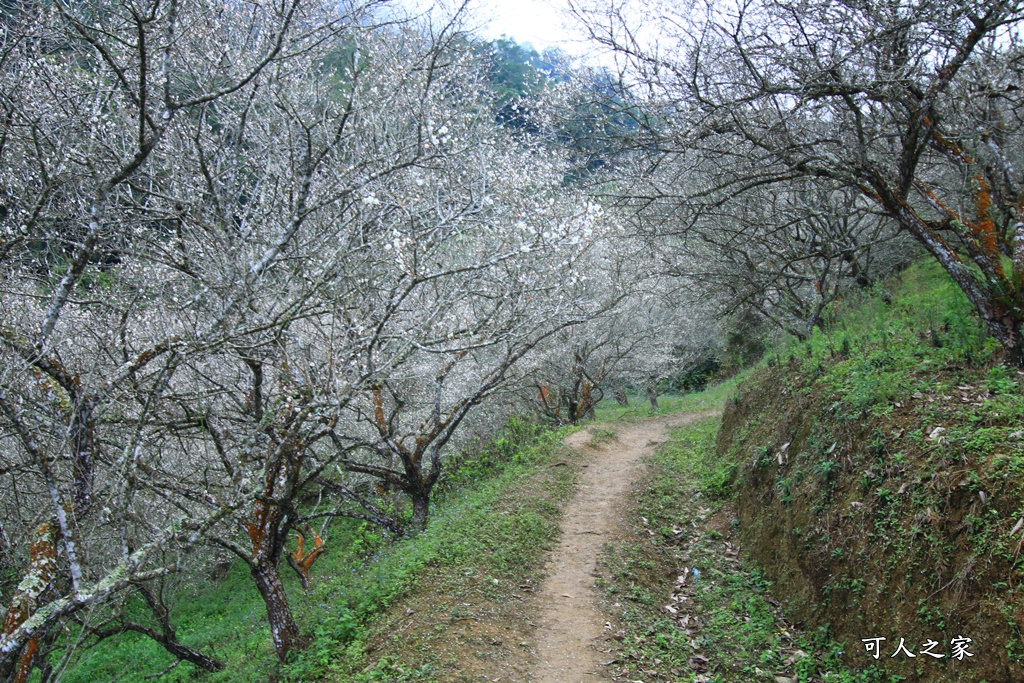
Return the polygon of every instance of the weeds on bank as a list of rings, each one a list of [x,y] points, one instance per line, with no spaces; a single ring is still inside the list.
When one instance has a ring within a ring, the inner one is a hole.
[[[841,646],[829,640],[827,628],[811,635],[795,629],[785,621],[770,593],[771,585],[756,571],[744,567],[731,543],[729,504],[735,468],[714,458],[714,445],[720,421],[708,419],[677,430],[667,444],[654,456],[650,476],[631,514],[638,533],[633,540],[607,547],[604,554],[602,584],[607,607],[621,628],[612,638],[619,644],[612,670],[619,679],[630,680],[718,683],[762,680],[780,683],[808,683],[812,681],[835,681],[845,683],[875,683],[897,681],[878,670],[847,670],[838,661]]]
[[[961,291],[932,263],[911,267],[883,290],[855,297],[823,332],[771,355],[762,373],[747,386],[750,435],[736,434],[726,456],[746,463],[753,454],[759,476],[774,480],[774,490],[793,516],[811,519],[799,532],[805,558],[834,574],[818,596],[820,608],[851,611],[891,623],[898,618],[923,634],[940,633],[970,622],[974,638],[1000,644],[1009,663],[1024,661],[1024,642],[1020,630],[1024,533],[1024,375],[1000,364],[998,346],[987,336]],[[799,398],[806,420],[789,422],[792,436],[779,437],[778,418]],[[899,601],[881,599],[864,585],[899,587]],[[779,441],[787,442],[790,450],[782,457]]]

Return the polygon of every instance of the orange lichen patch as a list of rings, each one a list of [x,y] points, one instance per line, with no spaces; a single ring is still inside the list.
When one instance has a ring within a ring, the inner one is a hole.
[[[975,177],[977,189],[975,193],[976,215],[976,222],[962,220],[955,211],[945,206],[930,190],[924,189],[928,198],[951,217],[955,218],[968,227],[988,265],[997,276],[1005,277],[1002,266],[998,244],[999,237],[994,223],[991,217],[991,186],[979,171]],[[959,143],[948,139],[932,127],[932,122],[926,117],[923,122],[928,128],[932,139],[952,156],[967,166],[975,166],[974,159]]]
[[[34,539],[30,547],[30,560],[28,570],[19,585],[4,616],[0,635],[10,635],[37,611],[40,597],[50,590],[56,575],[57,565],[57,550],[55,534],[52,524],[48,522],[39,525],[36,530]],[[26,683],[34,657],[38,651],[38,640],[34,637],[26,643],[13,676],[14,683]]]
[[[324,550],[324,543],[320,535],[314,532],[314,547],[308,554],[304,554],[304,536],[300,534],[298,538],[297,550],[291,553],[297,568],[308,583],[310,569],[316,560]]]
[[[1003,275],[995,225],[991,217],[991,205],[990,186],[980,172],[976,176],[978,187],[976,194],[977,223],[970,226],[983,252],[997,274]]]
[[[546,385],[538,385],[538,400],[542,410],[551,416],[557,419],[560,417],[560,398],[554,394]]]
[[[922,183],[914,185],[927,197],[930,202],[948,216],[952,220],[963,222],[961,217],[957,211],[947,205],[926,185]]]
[[[957,142],[948,139],[933,127],[932,120],[928,117],[924,117],[923,122],[928,129],[931,136],[939,146],[946,150],[967,165],[974,165],[974,160],[966,150]]]
[[[30,547],[30,562],[28,571],[19,586],[4,617],[1,633],[6,635],[17,629],[35,610],[38,598],[52,584],[56,571],[56,544],[51,524],[47,522],[39,525],[36,530],[36,536]]]
[[[251,541],[253,553],[258,553],[262,547],[266,537],[265,523],[267,512],[267,507],[262,501],[258,501],[254,508],[254,521],[247,524],[247,531]]]
[[[12,683],[27,683],[32,667],[33,660],[39,649],[37,638],[32,638],[27,643],[18,664]]]

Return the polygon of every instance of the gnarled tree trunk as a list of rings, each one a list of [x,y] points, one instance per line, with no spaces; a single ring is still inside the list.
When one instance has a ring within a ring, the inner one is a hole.
[[[38,526],[30,550],[30,562],[28,570],[14,595],[3,619],[0,637],[13,632],[35,613],[43,596],[52,589],[57,567],[57,536],[54,524],[46,522]],[[0,681],[16,683],[27,683],[35,657],[39,650],[39,637],[29,639],[21,650],[20,655],[16,656],[6,665],[0,663]]]
[[[613,385],[613,395],[617,403],[621,407],[628,407],[629,403],[628,397],[623,387],[621,382],[617,381]]]
[[[429,490],[417,490],[410,493],[413,509],[412,525],[416,530],[421,531],[426,528],[429,516]]]
[[[284,661],[291,650],[303,647],[306,643],[302,637],[289,605],[277,566],[267,561],[250,565],[250,571],[258,590],[265,604],[275,650],[279,660]]]

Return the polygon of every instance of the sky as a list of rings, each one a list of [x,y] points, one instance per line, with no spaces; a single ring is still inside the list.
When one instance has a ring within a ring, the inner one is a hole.
[[[614,68],[616,61],[614,56],[590,43],[585,32],[568,13],[569,0],[469,0],[467,16],[468,20],[464,28],[485,39],[491,40],[506,36],[521,44],[528,43],[539,52],[549,47],[556,47],[579,59],[581,64]],[[439,9],[443,13],[461,4],[462,0],[397,0],[415,13],[427,13]]]
[[[586,44],[584,32],[567,16],[568,0],[470,0],[468,28],[485,39],[495,39],[505,35],[520,43],[530,43],[539,53],[548,47],[557,47],[572,55],[582,56],[592,51]],[[459,4],[459,0],[399,0],[403,5],[417,12],[427,11],[439,5],[450,7]]]
[[[584,51],[581,41],[583,36],[579,30],[572,27],[569,20],[563,16],[567,3],[563,0],[476,0],[474,15],[482,23],[480,35],[492,39],[505,35],[513,38],[520,43],[529,42],[539,51],[552,46],[577,54]]]

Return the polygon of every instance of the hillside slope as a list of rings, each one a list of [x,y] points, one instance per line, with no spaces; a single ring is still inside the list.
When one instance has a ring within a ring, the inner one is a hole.
[[[1021,550],[1024,543],[1024,405],[1021,374],[998,365],[993,346],[983,338],[959,292],[936,269],[920,265],[838,315],[829,331],[775,356],[742,386],[737,399],[727,405],[717,445],[718,457],[734,468],[740,544],[772,582],[791,615],[808,628],[827,627],[830,637],[845,644],[844,658],[852,666],[877,665],[910,681],[1024,681],[1024,597]],[[875,661],[863,639],[881,640]],[[955,657],[963,644],[973,656]]]

